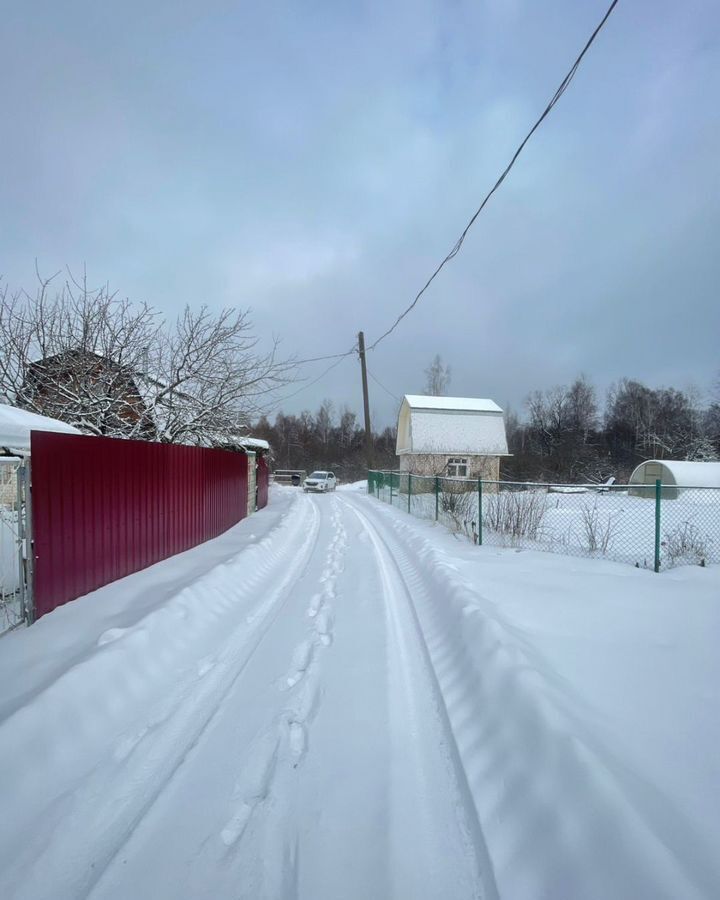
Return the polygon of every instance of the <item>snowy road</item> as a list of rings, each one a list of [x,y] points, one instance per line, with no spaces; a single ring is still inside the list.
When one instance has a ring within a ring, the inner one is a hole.
[[[263,549],[272,559],[251,585],[239,563],[189,589],[186,605],[205,592],[214,601],[197,639],[178,637],[160,648],[160,659],[143,659],[140,671],[116,671],[113,696],[100,696],[107,682],[100,676],[97,693],[83,679],[82,664],[66,673],[83,691],[61,736],[66,745],[42,750],[32,789],[46,807],[45,813],[2,839],[18,846],[0,875],[2,896],[70,898],[373,897],[494,897],[493,877],[443,700],[411,599],[412,568],[401,570],[394,561],[403,555],[351,494],[301,499]],[[141,621],[135,628],[105,634],[102,646],[136,643],[141,654],[157,646],[156,632],[164,623]],[[46,727],[37,705],[51,707],[53,698],[40,695],[27,729]],[[160,615],[161,620],[184,615],[178,603]],[[30,731],[20,728],[12,736],[32,747]],[[68,693],[62,678],[44,693]],[[102,711],[95,724],[80,707]],[[19,771],[18,795],[29,788]]]
[[[0,896],[17,900],[184,900],[235,898],[413,898],[664,898],[711,896],[717,871],[698,845],[668,853],[669,837],[646,812],[659,804],[636,783],[627,790],[622,769],[574,719],[566,686],[542,680],[543,662],[522,637],[470,594],[453,561],[404,524],[398,513],[350,491],[316,498],[283,492],[281,513],[263,535],[208,567],[186,568],[182,585],[132,619],[121,615],[85,650],[63,651],[64,668],[59,662],[8,702],[0,728],[3,818],[0,822]],[[148,576],[141,573],[124,581],[140,590]],[[153,569],[171,573],[169,561]]]

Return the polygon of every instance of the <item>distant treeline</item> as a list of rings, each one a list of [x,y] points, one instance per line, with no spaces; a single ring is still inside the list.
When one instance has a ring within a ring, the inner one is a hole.
[[[315,469],[331,469],[341,481],[347,482],[364,478],[366,474],[364,431],[359,423],[357,414],[346,408],[337,413],[332,402],[325,400],[315,414],[305,411],[297,416],[278,413],[273,425],[263,416],[252,429],[253,436],[268,440],[272,449],[272,465],[273,469],[292,468],[304,469],[309,472]],[[396,428],[387,427],[380,433],[373,433],[374,464],[378,468],[396,468],[395,444]]]
[[[720,458],[720,401],[704,407],[693,394],[672,388],[653,389],[635,380],[624,379],[609,389],[601,410],[595,389],[584,377],[579,377],[570,385],[532,393],[526,400],[527,416],[523,419],[513,412],[506,413],[506,426],[511,457],[502,466],[503,478],[517,480],[598,481],[613,476],[625,482],[636,465],[646,459],[713,460]]]
[[[635,380],[623,379],[609,390],[601,409],[595,388],[582,376],[569,385],[529,394],[523,417],[513,411],[505,411],[510,457],[502,461],[501,476],[505,480],[579,482],[604,480],[612,476],[623,482],[639,462],[652,458],[708,460],[720,460],[720,399],[703,406],[693,393],[670,388],[653,389]],[[265,416],[254,425],[253,434],[271,442],[274,468],[332,469],[345,482],[365,477],[364,433],[357,414],[345,408],[338,413],[327,399],[316,413],[306,411],[297,416],[279,413],[272,425]],[[375,468],[397,468],[395,449],[395,426],[373,434]]]

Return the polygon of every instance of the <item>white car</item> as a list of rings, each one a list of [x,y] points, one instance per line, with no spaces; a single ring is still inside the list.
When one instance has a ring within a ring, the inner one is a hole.
[[[336,477],[332,472],[324,471],[316,471],[303,481],[303,490],[306,492],[323,492],[334,491],[336,488]]]

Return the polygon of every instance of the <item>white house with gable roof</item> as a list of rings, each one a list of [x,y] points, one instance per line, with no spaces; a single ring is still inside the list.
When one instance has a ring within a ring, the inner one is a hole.
[[[499,480],[500,457],[509,456],[502,408],[489,399],[412,395],[404,395],[399,414],[397,433],[396,452],[400,460],[400,471],[413,474],[491,480]]]

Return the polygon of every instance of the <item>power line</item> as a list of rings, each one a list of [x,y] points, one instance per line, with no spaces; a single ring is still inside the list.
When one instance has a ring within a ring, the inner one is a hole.
[[[367,370],[368,374],[372,379],[377,384],[390,396],[399,403],[403,401],[393,393],[381,382],[374,375],[369,368]]]
[[[398,325],[412,310],[425,292],[446,264],[458,254],[470,229],[488,202],[490,198],[501,185],[510,171],[529,140],[562,96],[574,77],[585,55],[610,16],[619,0],[613,0],[602,19],[591,35],[583,49],[562,81],[549,103],[516,150],[511,160],[495,183],[471,218],[452,249],[437,267],[425,284],[415,297],[413,301],[397,318],[390,328],[369,346],[367,350],[372,350],[383,340],[393,332]]]
[[[355,350],[343,354],[339,354],[334,357],[335,361],[329,366],[319,375],[314,379],[293,392],[280,398],[276,401],[278,405],[294,397],[298,394],[315,384],[326,376],[331,371],[335,368]]]
[[[357,349],[357,344],[354,344],[350,350],[340,353],[292,361],[292,364],[296,365],[300,365],[333,359],[340,359],[352,355]]]

